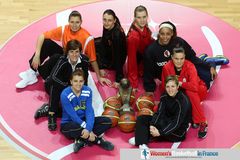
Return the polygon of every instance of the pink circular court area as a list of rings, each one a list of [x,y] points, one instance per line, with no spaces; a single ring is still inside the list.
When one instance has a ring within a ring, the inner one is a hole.
[[[10,138],[16,144],[33,156],[43,159],[54,159],[58,158],[71,159],[92,159],[105,160],[120,159],[120,148],[136,148],[128,145],[128,139],[133,136],[133,133],[121,133],[118,128],[114,128],[106,133],[106,138],[115,144],[115,149],[111,152],[104,151],[97,146],[87,147],[82,150],[77,154],[72,154],[72,142],[66,139],[59,131],[51,132],[47,131],[47,119],[43,119],[39,121],[34,121],[33,115],[35,111],[42,103],[47,101],[47,97],[44,91],[43,85],[41,81],[33,85],[21,90],[16,90],[15,85],[19,80],[18,74],[28,68],[28,60],[34,51],[36,42],[38,35],[45,31],[67,23],[66,22],[69,13],[73,10],[77,10],[82,14],[83,20],[82,26],[88,30],[95,37],[101,36],[102,28],[102,15],[103,11],[110,8],[114,10],[119,18],[126,32],[132,21],[134,8],[140,4],[147,7],[149,14],[149,25],[152,31],[156,33],[159,24],[163,21],[169,20],[177,25],[178,35],[187,40],[197,53],[206,53],[209,55],[223,54],[230,59],[230,64],[220,68],[217,78],[209,91],[207,99],[203,102],[203,106],[206,113],[209,125],[209,131],[206,139],[200,140],[197,137],[197,130],[191,129],[188,132],[187,139],[180,144],[179,148],[230,148],[235,144],[240,141],[240,124],[239,117],[240,109],[237,103],[239,96],[238,90],[240,86],[238,81],[240,77],[239,70],[239,61],[240,57],[238,43],[240,40],[240,32],[230,26],[222,21],[214,17],[193,9],[174,4],[155,1],[136,1],[132,0],[126,1],[116,0],[118,1],[105,1],[78,6],[48,16],[30,25],[18,33],[6,43],[0,51],[0,87],[2,92],[0,96],[1,103],[0,108],[0,128],[3,132],[0,134]],[[102,87],[97,84],[97,87],[103,99],[116,93],[116,90],[106,87]],[[149,147],[160,148],[171,148],[173,143],[152,143]]]

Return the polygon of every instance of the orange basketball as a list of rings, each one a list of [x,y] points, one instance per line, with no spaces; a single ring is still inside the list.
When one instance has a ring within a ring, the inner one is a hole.
[[[110,127],[114,127],[118,124],[119,116],[118,112],[115,110],[110,108],[106,108],[104,112],[101,114],[104,116],[110,118],[112,122],[112,126]]]
[[[109,108],[114,109],[118,111],[122,105],[121,102],[117,97],[113,96],[114,97],[110,97],[105,100],[104,104],[104,108],[107,108],[105,107]]]
[[[140,96],[137,100],[136,103],[138,110],[141,110],[143,108],[150,108],[148,109],[152,110],[155,104],[154,105],[154,100],[153,96],[149,95],[144,95]]]
[[[153,115],[153,111],[148,108],[142,108],[138,113],[137,115],[139,116],[142,115],[151,115],[152,116]]]
[[[134,131],[136,123],[136,120],[135,115],[129,114],[130,113],[126,113],[122,115],[121,115],[118,122],[118,125],[121,131],[126,132],[130,132]]]

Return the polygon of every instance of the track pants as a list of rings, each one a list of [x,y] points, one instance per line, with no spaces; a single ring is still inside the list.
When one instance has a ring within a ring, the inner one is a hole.
[[[82,131],[85,128],[83,128],[78,124],[75,122],[67,122],[69,123],[61,124],[61,130],[60,128],[61,133],[65,135],[68,139],[77,139],[81,137]],[[93,133],[97,136],[100,136],[102,134],[111,127],[112,123],[109,117],[103,117],[99,116],[101,117],[95,117],[95,120],[93,130],[92,129]]]
[[[153,139],[153,138],[150,133],[150,123],[152,119],[152,116],[144,115],[142,115],[137,118],[135,134],[135,142],[137,146],[140,145],[144,144],[148,144],[151,139]],[[185,134],[182,135],[182,137],[179,136],[175,136],[174,134],[170,134],[165,136],[154,137],[154,140],[162,141],[166,141],[175,142],[181,141],[185,139]]]

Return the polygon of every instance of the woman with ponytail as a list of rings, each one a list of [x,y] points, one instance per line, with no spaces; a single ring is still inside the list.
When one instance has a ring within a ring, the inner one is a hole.
[[[114,11],[110,9],[108,9],[104,11],[103,16],[103,30],[102,37],[96,38],[95,41],[96,49],[97,53],[97,57],[101,74],[106,77],[106,71],[105,73],[104,69],[110,69],[115,71],[115,81],[114,86],[116,87],[124,76],[123,71],[123,65],[125,64],[126,58],[126,37],[124,31],[121,26],[120,22]]]

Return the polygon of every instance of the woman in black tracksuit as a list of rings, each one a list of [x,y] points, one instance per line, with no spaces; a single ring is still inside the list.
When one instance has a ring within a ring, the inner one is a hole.
[[[44,105],[37,110],[34,117],[37,119],[43,116],[47,116],[48,114],[48,126],[49,130],[56,130],[57,125],[56,122],[56,118],[58,114],[61,114],[59,110],[60,95],[63,89],[67,87],[69,84],[69,80],[72,73],[76,68],[80,68],[84,71],[85,77],[85,85],[87,85],[89,62],[89,61],[87,56],[79,53],[82,51],[82,46],[80,42],[76,40],[72,40],[67,43],[66,50],[67,55],[62,56],[60,55],[54,55],[41,66],[39,66],[38,71],[39,73],[45,81],[45,89],[46,91],[49,95],[49,108]]]
[[[186,59],[192,62],[195,66],[197,70],[198,74],[198,75],[205,83],[208,89],[210,87],[210,83],[216,76],[215,65],[216,67],[215,63],[211,63],[211,64],[204,61],[197,57],[195,52],[189,44],[182,38],[177,36],[176,26],[170,22],[168,21],[167,21],[160,24],[159,29],[158,39],[149,46],[145,52],[144,57],[144,77],[143,75],[144,83],[144,88],[146,92],[154,92],[156,87],[156,84],[154,80],[156,78],[160,78],[161,80],[161,75],[163,66],[170,60],[171,60],[171,55],[173,48],[178,47],[176,46],[181,46],[184,48],[186,55]]]
[[[115,83],[116,81],[117,85],[124,76],[123,71],[123,65],[125,64],[127,52],[126,49],[126,37],[123,29],[118,18],[114,12],[113,10],[109,9],[103,12],[103,30],[102,37],[96,38],[95,41],[96,50],[97,54],[97,58],[100,70],[103,75],[106,72],[102,69],[111,69],[115,71]]]
[[[178,91],[179,86],[177,76],[169,76],[166,78],[165,85],[166,92],[160,97],[160,101],[157,112],[152,116],[144,115],[137,118],[135,134],[135,138],[131,138],[128,143],[134,144],[140,147],[146,147],[150,139],[154,137],[155,138],[162,141],[164,140],[174,142],[181,141],[185,139],[186,132],[189,123],[191,119],[191,104],[188,98],[182,91]]]

